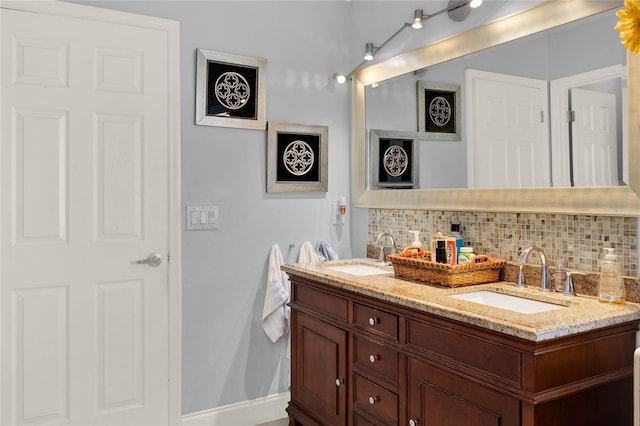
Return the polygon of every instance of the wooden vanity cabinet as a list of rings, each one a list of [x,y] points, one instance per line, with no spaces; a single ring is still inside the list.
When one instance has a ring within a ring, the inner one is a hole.
[[[532,342],[407,308],[403,306],[323,284],[290,274],[292,286],[292,377],[291,400],[287,409],[291,425],[325,425],[374,426],[397,425],[423,426],[465,425],[484,426],[531,426],[602,425],[633,426],[633,354],[638,321],[623,324],[544,342]]]

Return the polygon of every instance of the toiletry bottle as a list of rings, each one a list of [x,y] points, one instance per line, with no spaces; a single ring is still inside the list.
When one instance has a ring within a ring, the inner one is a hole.
[[[474,255],[472,247],[461,247],[459,256],[458,257],[458,264],[464,264],[469,262]]]
[[[457,263],[458,252],[456,239],[453,237],[446,237],[446,243],[447,263],[452,265],[456,265]]]
[[[414,230],[410,230],[409,233],[413,235],[413,241],[411,244],[412,247],[417,247],[421,248],[422,246],[422,244],[419,238],[420,231]]]
[[[563,262],[560,260],[555,271],[553,275],[553,291],[559,292],[563,292],[564,288],[567,278],[567,274],[564,268]]]
[[[447,257],[446,240],[442,239],[437,241],[436,246],[436,251],[435,249],[436,256],[435,258],[437,263],[447,263]]]
[[[451,237],[455,239],[456,243],[456,251],[457,255],[456,258],[456,262],[458,256],[461,252],[461,249],[463,245],[463,239],[461,233],[460,224],[458,223],[452,223],[451,226]]]
[[[438,241],[446,241],[446,236],[444,235],[438,230],[435,235],[432,236],[431,241],[431,250],[434,255],[436,254],[436,250],[438,246]]]
[[[599,301],[607,303],[624,303],[625,299],[625,290],[624,283],[620,274],[614,249],[612,248],[604,248],[605,254],[605,258],[602,265],[598,291]]]

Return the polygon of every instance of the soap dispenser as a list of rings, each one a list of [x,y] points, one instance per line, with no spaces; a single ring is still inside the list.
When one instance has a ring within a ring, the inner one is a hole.
[[[564,265],[562,260],[559,260],[557,266],[557,267],[553,275],[553,290],[557,292],[564,292],[565,286],[567,279],[567,273],[564,269]]]
[[[409,232],[413,237],[413,242],[411,243],[411,247],[416,247],[421,248],[422,246],[422,244],[419,238],[420,231],[414,230],[410,230]]]
[[[617,303],[621,304],[625,302],[625,289],[623,280],[621,276],[617,262],[617,257],[613,248],[604,248],[605,256],[602,266],[598,290],[599,301],[607,303]]]

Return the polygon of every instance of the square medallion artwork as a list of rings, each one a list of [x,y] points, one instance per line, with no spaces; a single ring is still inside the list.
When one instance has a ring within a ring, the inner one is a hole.
[[[371,172],[371,189],[410,189],[417,188],[417,152],[416,133],[378,130],[372,130],[370,134]]]
[[[418,101],[418,132],[428,133],[427,138],[431,140],[460,140],[460,85],[454,84],[429,82],[425,81],[418,81],[417,95]]]
[[[328,192],[328,176],[327,171],[328,151],[327,147],[328,127],[324,126],[314,126],[269,122],[268,127],[267,184],[267,192]]]
[[[264,130],[266,125],[266,59],[261,59],[200,49],[197,49],[196,102],[196,115],[195,124],[202,125],[253,129]]]

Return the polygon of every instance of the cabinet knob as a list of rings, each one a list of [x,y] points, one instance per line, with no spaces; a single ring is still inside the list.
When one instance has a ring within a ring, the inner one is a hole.
[[[371,354],[369,357],[369,359],[371,363],[375,363],[376,361],[380,359],[380,356],[378,355]]]
[[[414,419],[410,419],[408,423],[409,423],[409,426],[418,426],[418,421]]]
[[[341,386],[344,382],[344,380],[339,378],[335,380],[336,386]]]
[[[369,402],[371,405],[375,404],[378,399],[376,397],[372,396],[369,397]]]
[[[369,320],[369,324],[372,326],[378,323],[379,323],[379,318],[374,317],[370,317]]]

